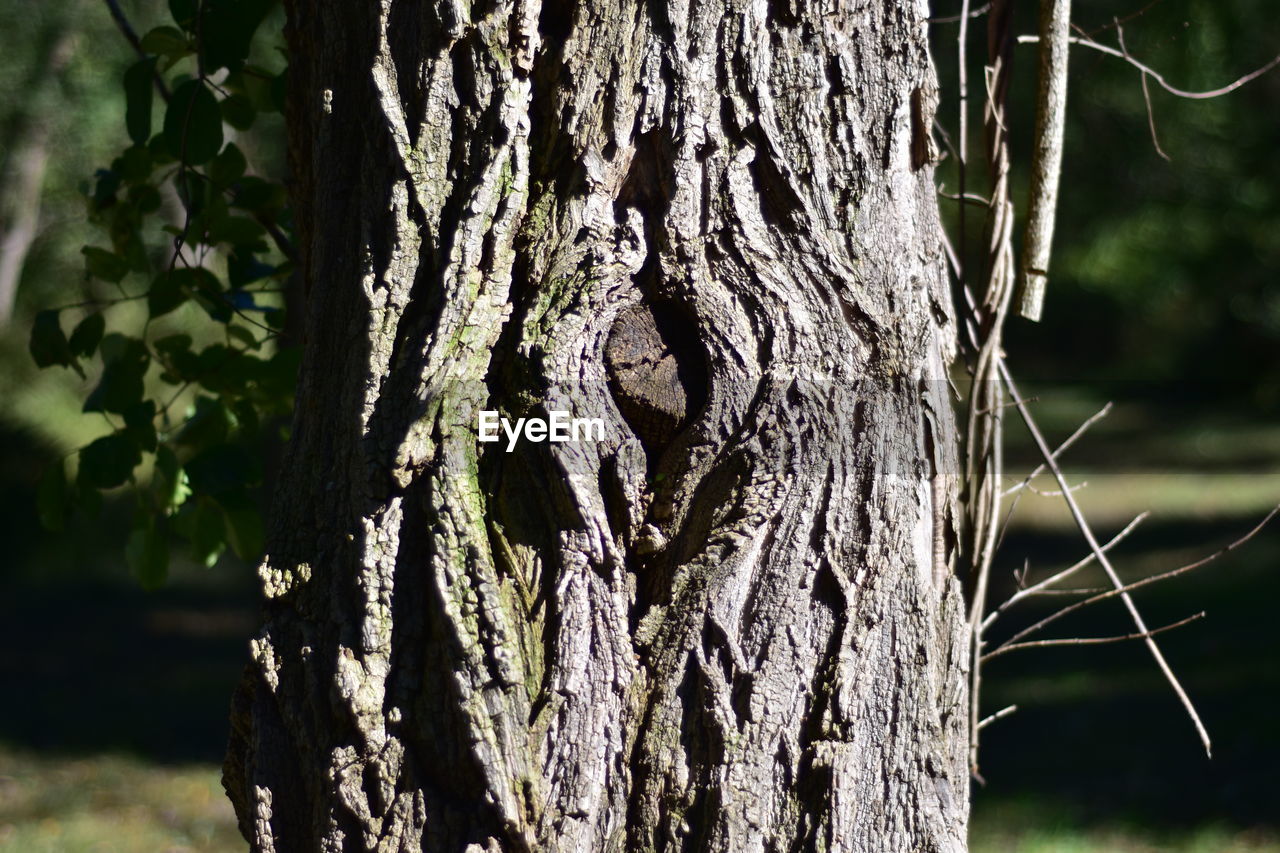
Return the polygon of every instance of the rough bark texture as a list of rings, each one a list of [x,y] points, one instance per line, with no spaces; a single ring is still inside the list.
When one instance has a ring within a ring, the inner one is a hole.
[[[836,2],[451,2],[291,3],[292,141],[308,318],[296,422],[263,576],[267,616],[235,704],[225,783],[254,851],[726,850],[962,851],[967,809],[964,607],[949,569],[956,476],[954,429],[944,375],[953,337],[926,134],[937,93],[925,41],[926,3]],[[608,421],[602,442],[479,444],[477,411],[497,408],[510,418],[563,410]],[[671,421],[663,430],[639,425],[655,412]]]

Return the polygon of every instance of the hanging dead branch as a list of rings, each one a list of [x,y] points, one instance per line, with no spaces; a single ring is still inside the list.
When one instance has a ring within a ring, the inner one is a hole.
[[[1036,118],[1031,166],[1030,189],[1018,297],[1018,312],[1024,318],[1038,322],[1041,316],[1051,254],[1065,131],[1070,21],[1070,0],[1041,0],[1040,9],[1039,63]]]

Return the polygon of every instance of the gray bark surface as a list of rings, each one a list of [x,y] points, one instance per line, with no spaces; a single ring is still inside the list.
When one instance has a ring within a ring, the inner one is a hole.
[[[653,2],[290,3],[291,149],[308,318],[295,424],[263,566],[265,621],[235,701],[224,781],[254,851],[963,850],[968,805],[964,609],[951,569],[957,462],[946,371],[955,337],[942,265],[932,165],[920,154],[936,94],[921,3]],[[514,418],[559,410],[608,423],[602,442],[480,444],[475,424],[482,408]],[[647,412],[672,419],[662,431],[634,427]]]

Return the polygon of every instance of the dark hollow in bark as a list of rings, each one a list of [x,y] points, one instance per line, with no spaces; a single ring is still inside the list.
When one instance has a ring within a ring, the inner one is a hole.
[[[265,617],[235,702],[224,782],[253,851],[751,850],[962,851],[967,808],[964,610],[947,550],[956,502],[955,430],[945,376],[954,338],[926,131],[937,92],[925,41],[925,4],[744,2],[357,2],[289,3],[291,153],[302,279],[307,289],[306,345],[291,445],[275,500],[269,554],[261,566]],[[515,418],[562,412],[605,421],[604,438],[573,443],[479,442],[480,410]]]

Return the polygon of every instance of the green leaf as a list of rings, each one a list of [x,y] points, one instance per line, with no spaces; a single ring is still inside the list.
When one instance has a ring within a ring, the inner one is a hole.
[[[171,514],[180,508],[192,494],[185,472],[181,467],[176,455],[168,445],[162,445],[157,448],[152,484],[152,488],[162,512]]]
[[[214,157],[223,145],[223,130],[221,114],[215,96],[200,80],[190,80],[178,87],[173,93],[165,115],[164,135],[170,151],[176,158],[190,165],[200,165]]]
[[[210,195],[213,190],[210,182],[205,175],[193,170],[181,170],[173,177],[173,185],[185,209],[194,217],[199,215],[211,201]],[[182,234],[183,230],[174,226],[165,227],[176,235]],[[191,233],[199,233],[199,225],[191,224]],[[221,202],[221,193],[214,193],[215,197]]]
[[[96,440],[80,450],[79,478],[84,484],[101,489],[108,489],[121,485],[129,479],[133,470],[141,461],[141,454],[136,444],[125,436],[117,433]]]
[[[114,253],[98,247],[90,246],[85,246],[80,249],[86,260],[86,269],[90,275],[103,281],[111,283],[119,283],[129,271],[129,264],[124,258]]]
[[[262,262],[252,252],[238,251],[232,251],[227,258],[227,269],[228,281],[233,289],[241,288],[249,284],[275,274],[278,268]]]
[[[141,184],[132,188],[129,193],[129,197],[140,214],[145,214],[153,213],[160,208],[162,200],[158,190],[150,184]]]
[[[260,460],[239,445],[227,443],[210,447],[188,461],[186,468],[193,491],[219,498],[242,493],[245,488],[257,485],[261,479]]]
[[[149,311],[152,318],[160,317],[174,310],[189,298],[182,286],[181,280],[173,275],[173,271],[165,271],[156,276],[148,293],[147,299]]]
[[[286,106],[286,96],[288,80],[287,72],[282,72],[272,79],[270,92],[274,108],[277,112],[284,113]]]
[[[216,187],[227,187],[244,175],[247,168],[247,162],[241,150],[233,143],[229,142],[224,148],[213,160],[208,169],[209,177]]]
[[[185,30],[191,31],[195,29],[195,22],[198,9],[198,0],[169,0],[169,8],[174,21]]]
[[[58,459],[51,463],[45,470],[37,487],[36,500],[38,516],[43,527],[52,532],[57,532],[63,529],[69,503],[69,493],[64,460]]]
[[[147,145],[147,149],[152,158],[155,165],[159,166],[169,164],[175,160],[169,151],[167,143],[163,133],[158,133],[151,138]]]
[[[79,357],[89,357],[93,355],[102,339],[105,329],[105,320],[101,312],[96,312],[85,317],[74,329],[69,340],[69,347],[73,354]]]
[[[67,339],[61,328],[59,320],[59,312],[52,310],[38,312],[34,319],[29,345],[29,350],[37,366],[42,368],[54,365],[71,365],[73,356]]]
[[[104,501],[101,493],[97,487],[78,478],[74,495],[75,502],[83,513],[92,518],[100,516]]]
[[[145,34],[140,41],[141,48],[147,53],[156,54],[175,59],[191,54],[193,50],[189,39],[183,32],[171,26],[158,26]]]
[[[154,515],[146,514],[138,517],[125,548],[126,561],[145,589],[155,589],[162,586],[167,576],[169,561],[169,547],[163,528]]]
[[[126,125],[130,139],[137,145],[144,145],[151,136],[153,95],[156,61],[154,57],[149,57],[136,62],[127,69],[124,75],[124,86],[126,98]]]
[[[127,435],[135,441],[145,452],[156,452],[158,445],[158,437],[154,422],[156,411],[156,405],[153,400],[147,399],[129,408],[123,413]]]
[[[104,337],[101,347],[105,367],[98,385],[90,394],[83,407],[84,412],[102,411],[123,414],[142,401],[144,394],[144,377],[151,359],[143,341],[115,333]]]
[[[253,434],[257,433],[261,426],[259,415],[254,405],[247,399],[239,399],[234,406],[234,411],[242,430],[246,433]]]
[[[251,350],[255,350],[259,348],[261,344],[253,332],[245,327],[234,325],[229,325],[226,330],[228,335],[232,338],[242,343]]]
[[[242,216],[229,216],[220,220],[210,230],[210,243],[224,242],[239,246],[249,247],[264,251],[266,247],[262,240],[265,234],[265,230],[262,225],[250,218]]]
[[[254,560],[260,556],[263,550],[265,534],[261,513],[251,501],[242,498],[221,501],[226,527],[227,539],[233,550],[243,560]]]
[[[250,210],[271,218],[284,207],[287,201],[285,190],[281,184],[250,176],[245,178],[238,183],[231,205],[238,208]]]
[[[182,444],[197,447],[208,447],[225,441],[235,427],[237,422],[232,412],[217,398],[202,396],[195,401],[194,410],[176,437],[176,441]]]
[[[247,130],[252,126],[256,118],[256,110],[250,98],[242,94],[234,94],[221,101],[220,105],[223,117],[226,122],[238,130]]]
[[[180,267],[159,274],[154,280],[151,288],[148,293],[148,305],[153,318],[170,312],[196,294],[215,296],[222,291],[220,280],[210,271],[202,267]]]
[[[131,146],[123,151],[120,156],[112,164],[112,170],[118,173],[126,181],[132,183],[140,183],[146,181],[151,175],[153,164],[152,154],[144,143]]]
[[[211,71],[221,67],[238,68],[248,57],[253,36],[259,25],[274,4],[274,0],[205,0],[203,7],[201,41],[206,69]]]
[[[267,363],[266,367],[259,379],[259,385],[268,396],[283,401],[290,400],[297,384],[297,376],[300,368],[302,355],[301,347],[280,347]]]
[[[214,502],[205,496],[187,503],[179,514],[174,517],[173,522],[174,529],[190,543],[193,557],[207,567],[212,567],[226,547],[226,525],[222,512]]]
[[[100,169],[95,174],[96,182],[92,198],[94,212],[105,210],[115,202],[115,194],[119,188],[122,177],[114,170]]]
[[[162,379],[174,384],[197,379],[199,374],[199,359],[191,350],[192,338],[186,334],[179,334],[156,340],[153,345],[165,369]]]

